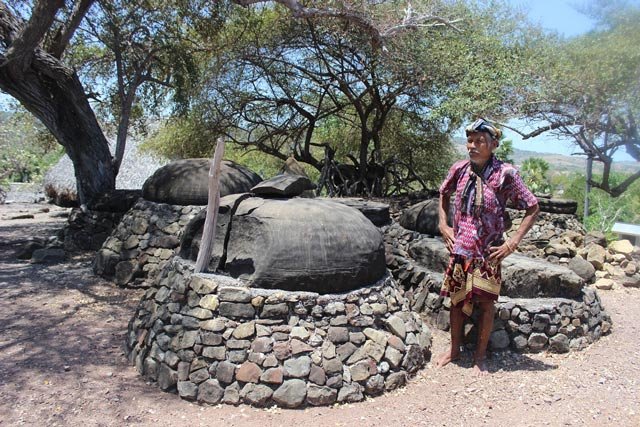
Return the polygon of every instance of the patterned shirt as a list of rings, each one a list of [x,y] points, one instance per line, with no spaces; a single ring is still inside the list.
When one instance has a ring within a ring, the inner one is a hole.
[[[511,165],[503,162],[492,156],[482,177],[483,205],[479,215],[474,215],[464,208],[462,194],[471,178],[471,168],[469,160],[458,161],[452,166],[439,190],[440,194],[444,196],[450,196],[455,190],[456,194],[454,205],[454,220],[453,225],[455,241],[452,253],[469,258],[478,258],[483,259],[489,255],[488,249],[496,243],[502,242],[504,230],[504,214],[507,201],[510,199],[516,209],[526,209],[537,204],[537,199],[525,185],[517,170]]]

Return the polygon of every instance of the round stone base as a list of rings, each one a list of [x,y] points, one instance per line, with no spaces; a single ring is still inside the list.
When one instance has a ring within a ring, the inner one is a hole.
[[[595,289],[584,287],[577,298],[512,298],[501,296],[495,304],[495,316],[493,329],[489,343],[490,350],[497,351],[511,349],[520,352],[537,352],[545,350],[557,353],[561,353],[573,350],[581,350],[591,343],[610,332],[612,325],[610,316],[606,312]],[[405,295],[413,311],[425,313],[432,325],[441,330],[449,330],[449,320],[450,298],[439,296],[442,275],[431,272],[414,265],[407,271],[405,266],[398,274],[398,282],[405,286]],[[476,327],[465,327],[465,342],[475,343]],[[468,323],[476,325],[475,312]]]
[[[164,390],[176,391],[182,398],[210,404],[222,403],[290,407],[330,405],[337,402],[356,402],[402,386],[410,375],[422,367],[430,355],[431,335],[416,313],[410,312],[408,302],[389,274],[375,284],[342,294],[327,294],[246,288],[242,282],[225,276],[210,274],[193,274],[193,264],[175,256],[144,295],[130,324],[126,343],[129,359],[144,377],[154,381]]]

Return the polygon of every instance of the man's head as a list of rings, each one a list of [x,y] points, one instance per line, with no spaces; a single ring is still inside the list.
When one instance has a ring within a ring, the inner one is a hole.
[[[494,150],[498,147],[500,138],[502,134],[501,130],[496,127],[489,122],[483,119],[478,119],[472,124],[466,127],[465,130],[467,137],[467,149],[472,163],[482,166],[489,160]]]

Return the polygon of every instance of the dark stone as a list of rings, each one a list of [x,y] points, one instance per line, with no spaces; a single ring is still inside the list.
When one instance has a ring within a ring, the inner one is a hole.
[[[293,408],[300,406],[304,402],[307,391],[307,387],[305,381],[298,379],[293,379],[285,381],[273,394],[272,398],[280,407]]]
[[[201,344],[207,345],[210,346],[218,346],[222,343],[222,339],[223,341],[222,335],[212,332],[202,331],[200,333],[201,340]]]
[[[142,190],[118,189],[100,195],[88,205],[89,209],[97,211],[114,212],[119,212],[124,213],[130,210],[142,195]]]
[[[498,330],[491,333],[489,344],[491,350],[502,350],[508,348],[510,343],[509,334],[504,330]]]
[[[265,385],[249,383],[244,386],[240,392],[240,396],[245,402],[255,406],[261,407],[265,405],[269,400],[273,394],[273,390],[269,387]]]
[[[408,246],[408,254],[415,260],[417,264],[430,270],[440,273],[444,273],[449,263],[449,253],[444,244],[440,239],[430,238],[422,238],[411,242]]]
[[[160,168],[150,177],[145,181],[142,191],[143,198],[150,201],[175,205],[206,205],[208,201],[208,175],[211,164],[211,159],[185,159],[172,162]],[[262,180],[258,175],[244,167],[233,162],[225,160],[221,166],[219,189],[221,197],[231,194],[248,192],[250,188]]]
[[[327,379],[326,386],[332,388],[338,389],[342,387],[343,382],[343,378],[342,375],[335,375]]]
[[[401,372],[395,372],[390,374],[385,381],[385,390],[390,391],[402,386],[407,382],[407,376],[405,372],[399,371]]]
[[[255,309],[251,304],[245,303],[237,303],[222,301],[218,308],[220,315],[225,317],[240,318],[253,318],[255,314]]]
[[[335,359],[325,359],[323,362],[323,368],[325,372],[329,374],[342,373],[343,371],[343,363],[337,358],[333,358]]]
[[[402,367],[409,373],[414,373],[424,365],[424,357],[423,352],[418,345],[410,345],[408,347],[402,363]]]
[[[41,249],[45,249],[45,242],[31,241],[26,243],[18,250],[16,254],[16,258],[24,260],[31,258],[35,250]]]
[[[238,383],[234,382],[225,388],[224,397],[223,395],[222,403],[236,405],[240,402],[240,387]]]
[[[210,404],[215,404],[219,403],[223,396],[225,391],[220,385],[218,381],[214,379],[210,379],[199,385],[197,400],[203,402]]]
[[[385,274],[384,247],[381,233],[369,220],[356,210],[340,204],[324,200],[308,199],[264,199],[251,198],[242,201],[233,217],[233,224],[229,232],[226,259],[224,269],[233,277],[247,281],[253,286],[261,288],[308,291],[323,293],[343,292],[374,283]],[[313,265],[312,269],[300,266]]]
[[[567,267],[574,272],[584,280],[588,282],[594,278],[596,270],[592,264],[584,259],[580,257],[574,257],[568,263]]]
[[[93,270],[95,274],[101,276],[110,277],[114,275],[116,270],[116,266],[120,260],[120,256],[110,250],[106,249],[100,249],[97,253],[95,258],[93,262]]]
[[[535,314],[532,326],[533,331],[541,332],[545,330],[550,323],[550,316],[547,314],[542,314],[538,313],[540,314]]]
[[[364,399],[363,388],[360,384],[356,383],[350,383],[345,385],[339,390],[338,394],[337,401],[341,403],[350,403],[359,402]]]
[[[198,390],[198,386],[190,381],[178,381],[177,386],[178,393],[183,399],[190,400],[195,400],[197,396]]]
[[[345,343],[350,340],[349,332],[346,327],[329,327],[327,336],[330,341],[336,344]]]
[[[175,248],[179,245],[180,241],[176,236],[170,235],[166,235],[162,236],[158,236],[151,239],[150,246],[160,248],[166,248],[171,249]]]
[[[336,402],[337,398],[337,392],[334,388],[318,386],[313,384],[309,384],[307,389],[307,393],[306,398],[308,404],[315,406],[326,406],[331,405]]]
[[[268,336],[259,337],[254,340],[251,344],[251,350],[258,353],[267,353],[271,351],[273,347],[274,342],[272,338]]]
[[[438,207],[439,203],[439,199],[429,199],[416,204],[410,207],[404,211],[399,220],[401,226],[409,230],[417,231],[423,234],[427,234],[433,236],[440,236],[439,226]],[[453,209],[450,209],[448,223],[452,224],[452,215]]]
[[[312,364],[309,376],[309,381],[315,384],[320,385],[324,385],[326,382],[326,374],[324,370],[320,367],[314,364]]]
[[[283,317],[287,315],[289,311],[287,303],[280,303],[276,304],[265,304],[262,309],[261,317],[271,318],[276,317]]]
[[[234,380],[234,376],[236,368],[236,365],[227,361],[221,361],[218,365],[216,371],[216,378],[221,382],[227,384],[231,384]]]
[[[569,338],[565,335],[561,334],[557,334],[549,339],[549,351],[556,353],[565,353],[569,351]]]
[[[207,369],[200,369],[192,373],[189,375],[189,379],[192,383],[198,384],[209,379],[209,373]]]
[[[31,263],[56,263],[61,262],[65,260],[65,251],[60,248],[46,248],[42,249],[36,249],[33,253],[31,259]]]
[[[332,198],[331,200],[338,203],[344,204],[353,208],[357,209],[375,225],[381,227],[391,222],[388,204],[357,198],[341,198]]]
[[[502,294],[511,297],[525,298],[548,297],[558,297],[573,298],[580,295],[584,284],[584,280],[568,268],[514,253],[503,261],[502,272],[503,283]]]
[[[307,190],[312,190],[316,187],[308,177],[299,175],[282,174],[263,181],[254,186],[250,190],[251,192],[257,195],[269,197],[292,197],[299,196]]]
[[[177,371],[174,370],[162,362],[158,371],[158,383],[159,387],[163,390],[167,390],[171,388],[176,385],[177,381]]]
[[[336,352],[338,356],[341,361],[345,361],[348,358],[356,351],[357,347],[353,344],[350,342],[346,342],[346,343],[341,345],[337,347]]]
[[[365,392],[369,395],[375,396],[380,394],[384,391],[385,387],[385,381],[382,375],[377,374],[373,376],[368,379],[365,385]]]
[[[141,273],[138,262],[135,260],[127,260],[118,262],[115,268],[115,280],[116,284],[122,286],[126,285],[131,282],[134,278],[139,276]]]
[[[513,339],[512,343],[513,347],[516,351],[521,351],[525,350],[528,344],[528,341],[527,336],[523,335],[518,335],[513,338]]]

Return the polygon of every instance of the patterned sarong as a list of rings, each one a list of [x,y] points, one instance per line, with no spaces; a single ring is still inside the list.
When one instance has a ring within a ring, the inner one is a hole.
[[[467,316],[471,316],[473,309],[472,296],[476,295],[494,300],[497,300],[500,292],[501,284],[501,271],[500,264],[496,264],[483,259],[469,259],[459,255],[451,254],[449,263],[441,290],[441,296],[450,296],[453,307],[463,302],[462,312]]]

